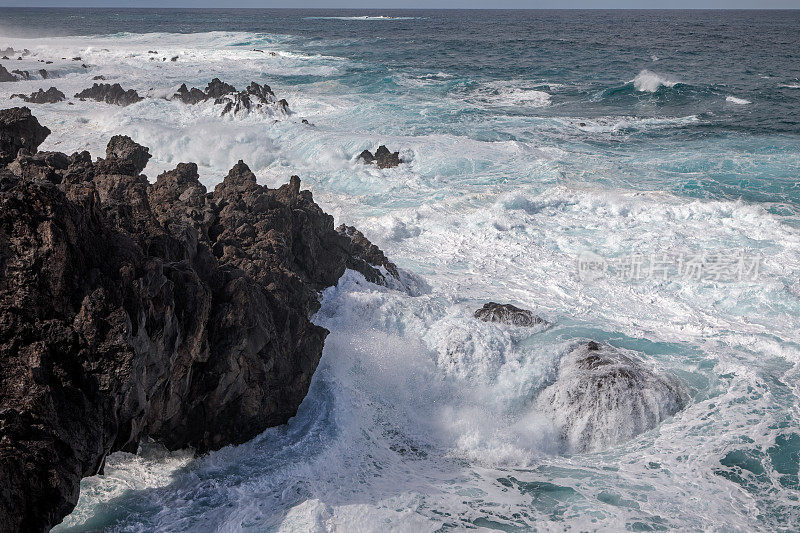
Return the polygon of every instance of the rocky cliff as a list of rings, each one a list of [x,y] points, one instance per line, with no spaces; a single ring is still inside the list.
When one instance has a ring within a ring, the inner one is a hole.
[[[171,449],[190,447],[202,452],[249,440],[268,427],[284,423],[297,411],[320,359],[327,331],[308,319],[318,309],[318,291],[335,284],[346,268],[357,268],[370,280],[383,284],[396,268],[365,237],[351,228],[335,231],[332,217],[323,212],[296,177],[276,190],[261,186],[246,165],[240,161],[211,194],[199,183],[196,165],[184,162],[151,183],[141,173],[150,157],[148,149],[123,136],[111,138],[104,158],[93,161],[87,152],[69,155],[35,151],[49,133],[24,107],[0,111],[0,441],[0,531],[43,531],[59,522],[77,503],[80,478],[102,472],[106,455],[117,450],[135,451],[142,437],[151,437]]]

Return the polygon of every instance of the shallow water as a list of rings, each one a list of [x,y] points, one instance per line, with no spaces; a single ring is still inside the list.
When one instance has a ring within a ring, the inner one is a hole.
[[[101,154],[111,134],[129,134],[154,154],[145,172],[150,178],[182,161],[197,161],[203,183],[212,188],[238,159],[246,160],[263,184],[277,186],[296,173],[336,221],[356,225],[394,261],[422,281],[416,296],[371,285],[351,272],[325,294],[315,321],[331,331],[310,392],[294,420],[249,442],[197,458],[147,445],[139,456],[114,454],[104,475],[84,480],[80,503],[61,531],[329,530],[408,531],[478,528],[507,530],[796,530],[800,525],[797,490],[800,447],[797,376],[800,357],[800,219],[800,62],[797,12],[377,12],[253,11],[9,10],[0,20],[0,47],[28,48],[37,55],[4,66],[56,71],[59,79],[0,84],[0,98],[54,85],[70,96],[89,86],[96,75],[153,96],[169,95],[181,82],[202,87],[215,76],[242,88],[252,80],[268,84],[294,111],[289,117],[255,114],[222,118],[211,104],[189,106],[155,97],[123,109],[87,101],[36,106],[34,112],[54,132],[41,148]],[[650,431],[595,453],[566,453],[557,419],[535,407],[539,393],[554,382],[561,358],[586,338],[608,343],[658,372],[679,378],[689,394],[688,406]],[[666,275],[583,277],[577,262],[588,251],[608,260],[684,254],[758,259],[758,271],[735,279]],[[511,302],[540,314],[550,324],[528,329],[476,322],[471,313],[488,300]],[[401,152],[406,164],[384,171],[355,162],[356,154],[380,144]]]

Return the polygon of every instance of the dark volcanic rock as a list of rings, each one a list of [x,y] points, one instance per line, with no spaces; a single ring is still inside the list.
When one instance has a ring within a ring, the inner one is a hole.
[[[149,153],[149,149],[134,142],[130,137],[117,135],[111,138],[107,146],[105,160],[99,160],[97,164],[101,172],[108,174],[119,174],[135,176],[142,172],[151,156]]]
[[[8,72],[6,68],[2,65],[0,65],[0,82],[14,82],[18,81],[18,78],[12,74]]]
[[[16,74],[18,76],[23,80],[30,80],[30,72],[16,69],[12,70],[12,74]]]
[[[399,156],[399,152],[390,152],[385,145],[381,145],[376,151],[374,155],[369,151],[364,149],[357,159],[360,159],[369,164],[376,163],[379,168],[390,168],[398,166],[402,162]]]
[[[40,69],[38,72],[42,79],[49,79],[51,76],[49,72],[45,69]]]
[[[180,86],[177,93],[172,97],[178,99],[187,104],[195,104],[208,99],[209,97],[201,90],[196,88],[188,89],[185,83]]]
[[[622,442],[651,429],[683,408],[689,399],[682,384],[674,376],[659,373],[637,357],[623,353],[612,347],[591,341],[587,344],[578,346],[562,357],[555,382],[542,391],[536,401],[537,411],[551,416],[563,440],[564,451],[571,453],[594,452]]]
[[[208,85],[204,91],[197,88],[189,88],[183,83],[172,97],[188,104],[195,104],[208,100],[213,100],[215,104],[224,105],[222,114],[236,114],[243,111],[260,110],[272,107],[283,113],[289,113],[288,102],[284,100],[277,100],[271,88],[267,84],[261,85],[253,81],[244,91],[237,91],[235,87],[223,82],[215,77]]]
[[[278,190],[260,186],[247,166],[240,161],[210,195],[199,181],[196,164],[182,163],[150,184],[142,172],[150,152],[124,136],[111,139],[104,159],[93,163],[89,154],[28,153],[24,151],[0,173],[0,480],[0,531],[42,531],[58,523],[77,503],[80,478],[102,471],[106,455],[117,450],[136,452],[139,441],[148,436],[172,450],[191,446],[202,452],[249,440],[268,427],[284,423],[295,414],[320,359],[327,331],[308,320],[319,307],[318,292],[336,283],[348,265],[380,263],[388,272],[392,264],[356,230],[339,232],[295,176]],[[23,146],[32,152],[48,133],[25,108],[0,111],[0,150],[5,165]]]
[[[65,96],[63,93],[54,87],[50,87],[46,92],[40,89],[38,91],[27,96],[23,94],[15,94],[10,97],[13,98],[19,98],[28,103],[34,103],[38,104],[49,103],[56,103],[64,100]]]
[[[206,94],[208,98],[218,98],[225,95],[238,92],[235,87],[222,81],[215,77],[208,85],[205,90],[205,94]]]
[[[375,159],[372,153],[368,150],[365,150],[361,152],[361,153],[358,157],[358,158],[363,160],[364,162],[369,164],[374,163]]]
[[[75,97],[83,100],[90,99],[115,105],[126,106],[143,100],[144,98],[139,96],[135,90],[131,89],[126,91],[117,83],[113,84],[96,84],[91,87],[75,95]]]
[[[390,261],[380,249],[369,241],[362,233],[352,226],[347,226],[343,224],[336,229],[339,233],[348,237],[352,242],[352,252],[348,260],[347,267],[361,273],[368,281],[386,286],[386,274],[396,279],[401,279],[395,264]]]
[[[490,302],[485,304],[482,308],[475,311],[474,317],[486,322],[497,322],[511,325],[529,327],[546,322],[528,310],[522,309],[510,304],[501,304]]]
[[[389,168],[398,166],[401,161],[399,157],[399,152],[390,152],[383,144],[375,151],[375,159],[379,168]]]
[[[39,124],[38,120],[33,116],[28,108],[20,107],[3,110],[0,114],[0,166],[6,165],[15,159],[19,150],[23,148],[32,153],[36,151],[38,147],[50,133],[49,129]]]

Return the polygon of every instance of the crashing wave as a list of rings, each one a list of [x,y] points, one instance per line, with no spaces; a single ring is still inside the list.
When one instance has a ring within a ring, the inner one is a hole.
[[[657,373],[638,359],[622,353],[609,346],[590,342],[574,349],[561,359],[556,381],[541,392],[536,401],[537,410],[550,416],[560,431],[565,451],[571,453],[592,452],[601,450],[622,442],[651,429],[683,408],[687,400],[687,396],[680,382],[672,376]]]
[[[265,84],[263,86],[253,81],[244,91],[239,91],[233,86],[215,78],[207,85],[205,90],[194,88],[190,89],[183,83],[171,99],[176,99],[188,104],[195,104],[212,99],[214,104],[224,106],[221,115],[246,113],[252,110],[258,110],[264,112],[276,112],[284,115],[289,114],[288,102],[284,99],[278,100],[269,86]]]
[[[661,87],[673,87],[679,83],[679,82],[667,79],[660,75],[644,68],[632,81],[634,87],[637,91],[654,93]]]

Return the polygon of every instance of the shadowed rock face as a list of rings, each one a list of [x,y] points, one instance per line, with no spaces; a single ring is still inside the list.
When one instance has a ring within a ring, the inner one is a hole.
[[[64,100],[66,95],[54,87],[50,87],[47,91],[43,91],[41,88],[36,92],[32,93],[28,96],[21,94],[13,94],[10,98],[19,98],[28,103],[42,104],[45,103],[56,103]]]
[[[519,308],[510,304],[501,304],[490,302],[485,304],[482,308],[475,311],[474,317],[485,322],[497,322],[517,326],[529,327],[546,322],[543,319],[533,314],[531,311]]]
[[[261,186],[243,161],[235,165],[213,193],[206,193],[193,163],[182,163],[150,184],[141,173],[150,155],[147,149],[119,135],[110,141],[105,158],[93,163],[89,154],[25,153],[0,170],[0,369],[0,519],[1,531],[42,531],[61,521],[77,502],[80,479],[102,470],[106,455],[117,450],[134,451],[145,435],[173,449],[191,446],[200,452],[247,441],[268,427],[287,422],[304,398],[322,352],[327,331],[308,320],[318,308],[318,291],[336,283],[348,265],[370,268],[379,283],[385,274],[369,262],[386,258],[363,237],[334,230],[333,218],[322,211],[296,176],[277,190]],[[24,107],[0,111],[3,158],[23,147],[33,152],[48,133]]]
[[[31,152],[35,152],[39,146],[50,133],[49,129],[40,125],[37,119],[33,116],[28,108],[21,107],[4,110],[0,116],[0,165],[4,166],[14,160],[19,150],[23,148]]]
[[[99,84],[95,83],[92,87],[76,94],[75,97],[83,100],[90,99],[114,105],[126,106],[140,101],[144,99],[135,90],[131,89],[126,91],[121,87],[119,83],[109,84]]]
[[[562,437],[564,450],[573,453],[598,451],[625,441],[653,428],[683,408],[689,399],[681,383],[672,376],[658,373],[643,362],[610,346],[591,341],[585,345],[578,346],[562,358],[555,382],[541,392],[536,401],[537,411],[551,416]]]
[[[14,82],[19,81],[17,77],[10,73],[8,71],[3,65],[0,65],[0,82]]]
[[[380,168],[390,168],[398,166],[402,162],[399,156],[399,152],[390,152],[385,145],[381,145],[376,151],[374,155],[369,151],[365,150],[357,157],[368,164],[376,164]]]

